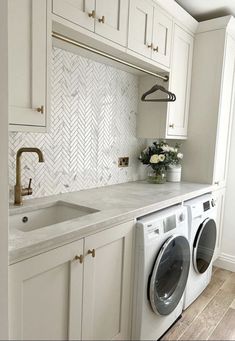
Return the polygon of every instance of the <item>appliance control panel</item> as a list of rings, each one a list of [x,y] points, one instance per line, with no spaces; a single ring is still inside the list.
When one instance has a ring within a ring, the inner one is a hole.
[[[205,212],[209,210],[210,208],[210,201],[209,200],[204,202],[203,203],[203,211]]]

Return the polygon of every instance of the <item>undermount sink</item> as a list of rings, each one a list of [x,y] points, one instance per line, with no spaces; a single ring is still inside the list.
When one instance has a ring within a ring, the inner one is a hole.
[[[51,203],[43,207],[36,209],[31,209],[33,208],[23,210],[23,212],[18,214],[12,213],[10,215],[10,228],[15,228],[24,232],[28,232],[46,227],[63,222],[87,215],[94,213],[99,211],[94,209],[73,204],[61,201],[56,201],[58,202]]]

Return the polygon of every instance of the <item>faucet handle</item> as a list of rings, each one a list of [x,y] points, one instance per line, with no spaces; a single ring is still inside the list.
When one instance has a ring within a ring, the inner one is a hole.
[[[32,191],[33,192],[31,187],[32,179],[31,177],[29,180],[28,189],[27,187],[28,195],[32,195]]]
[[[30,178],[29,181],[28,189],[31,189],[32,178]]]

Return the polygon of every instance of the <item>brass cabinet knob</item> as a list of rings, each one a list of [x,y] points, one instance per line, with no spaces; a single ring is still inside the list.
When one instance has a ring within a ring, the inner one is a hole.
[[[214,183],[215,185],[219,185],[221,183],[219,181],[215,181]]]
[[[36,108],[36,111],[42,114],[44,113],[44,106],[43,105],[40,107]]]
[[[154,48],[153,49],[154,52],[158,52],[159,50],[158,46],[157,46]]]
[[[173,124],[169,124],[170,129],[171,128],[174,128],[174,124],[172,123]]]
[[[148,46],[147,47],[152,49],[153,48],[153,44],[151,43],[146,45]]]
[[[94,259],[95,256],[95,249],[91,249],[93,250],[89,249],[88,252],[88,254],[91,254]]]
[[[99,22],[104,24],[105,22],[105,16],[103,16],[97,20],[99,21]]]
[[[83,263],[83,259],[84,259],[83,255],[76,255],[74,259],[74,260],[78,261],[78,259],[81,264]]]
[[[92,10],[92,12],[89,12],[88,15],[90,18],[94,18],[95,19],[96,14],[95,10]]]

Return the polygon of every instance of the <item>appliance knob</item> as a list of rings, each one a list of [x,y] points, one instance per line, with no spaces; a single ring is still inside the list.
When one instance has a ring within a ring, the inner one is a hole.
[[[211,201],[211,206],[214,207],[216,206],[216,201],[217,200],[213,199]]]
[[[182,212],[179,216],[179,221],[182,222],[185,220],[185,214],[183,213]]]

